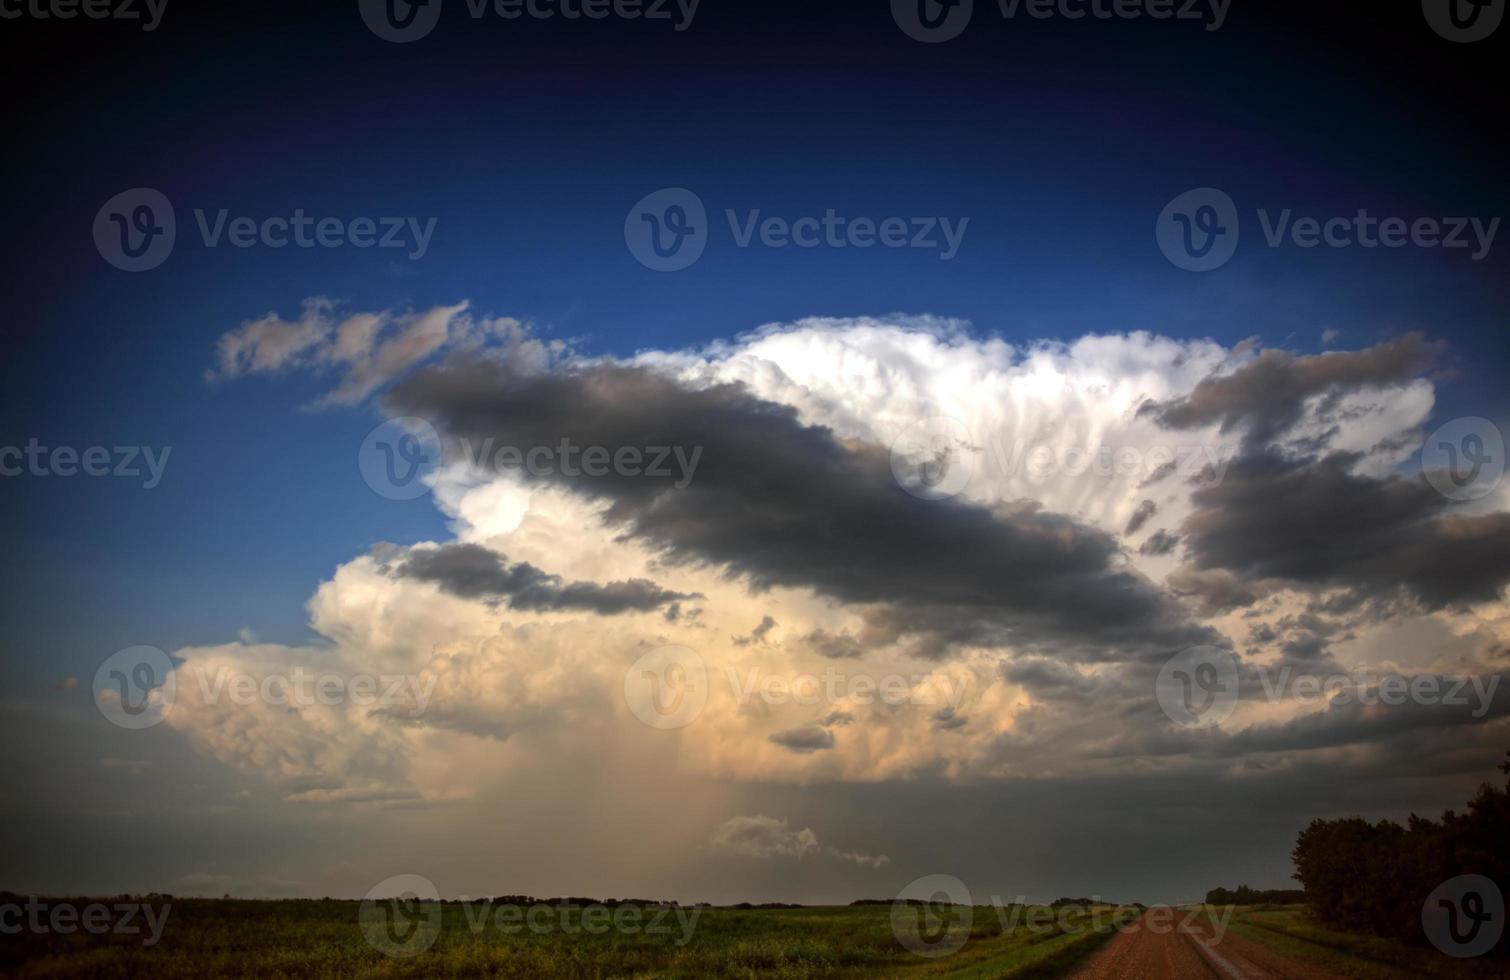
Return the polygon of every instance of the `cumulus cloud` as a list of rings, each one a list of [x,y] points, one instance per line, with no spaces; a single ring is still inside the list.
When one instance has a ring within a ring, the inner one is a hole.
[[[233,644],[212,648],[188,648],[177,651],[176,696],[165,722],[187,736],[197,747],[238,772],[269,780],[291,801],[378,803],[414,802],[424,798],[407,779],[408,755],[403,734],[372,717],[367,709],[344,696],[322,698],[314,696],[314,677],[348,678],[360,670],[319,649]],[[301,697],[267,678],[297,678],[301,669],[311,678],[308,697]]]
[[[505,363],[467,359],[420,371],[399,383],[387,397],[392,411],[426,418],[449,439],[524,446],[555,445],[562,437],[577,445],[635,446],[647,443],[705,449],[696,479],[684,488],[622,474],[594,477],[554,470],[542,478],[606,505],[605,519],[616,532],[642,539],[669,561],[719,564],[758,591],[776,586],[809,588],[840,602],[873,607],[866,616],[877,643],[914,640],[936,656],[959,644],[1045,643],[1103,658],[1190,642],[1204,635],[1149,580],[1115,562],[1119,550],[1112,536],[1034,505],[990,508],[958,500],[921,500],[899,487],[885,446],[839,439],[827,428],[804,425],[788,407],[755,397],[744,385],[727,383],[693,389],[649,368],[599,364],[549,372],[521,373]]]
[[[305,647],[240,644],[185,652],[186,663],[338,663],[344,670],[399,671],[428,686],[429,703],[287,712],[188,702],[169,721],[215,758],[274,783],[293,801],[386,808],[457,802],[538,757],[584,763],[613,748],[643,745],[661,767],[714,784],[1108,778],[1133,766],[1204,771],[1252,752],[1273,780],[1304,767],[1276,755],[1332,752],[1347,766],[1367,749],[1487,721],[1424,714],[1396,733],[1377,723],[1334,724],[1324,739],[1283,735],[1306,711],[1245,700],[1216,743],[1174,733],[1150,694],[1164,656],[1195,641],[1246,647],[1245,677],[1257,658],[1298,666],[1376,660],[1410,624],[1435,623],[1430,642],[1476,673],[1505,659],[1503,514],[1463,515],[1399,471],[1431,409],[1430,344],[1417,338],[1331,360],[1138,334],[1015,346],[942,320],[804,320],[698,350],[644,352],[629,360],[576,358],[515,333],[449,325],[446,343],[344,390],[341,399],[376,395],[387,413],[428,417],[447,441],[515,445],[677,445],[705,450],[687,486],[617,475],[591,479],[454,465],[435,475],[435,502],[451,520],[456,540],[382,549],[344,563],[309,602],[320,643]],[[641,654],[668,643],[694,648],[707,667],[707,702],[694,722],[677,732],[651,731],[625,706],[625,673]],[[957,498],[923,501],[897,485],[889,447],[909,426],[944,414],[966,431],[950,461],[971,471]],[[287,330],[237,339],[226,375],[337,369],[336,345]],[[738,818],[714,837],[725,852],[811,857],[817,838],[768,818]],[[747,676],[789,679],[829,672],[841,682],[814,703],[735,695]],[[888,704],[847,681],[897,676],[902,697]],[[378,349],[357,326],[342,350]],[[497,764],[485,777],[458,761]]]
[[[890,862],[887,856],[841,850],[821,845],[811,829],[793,830],[785,820],[764,816],[736,816],[726,821],[715,830],[705,849],[711,853],[757,860],[783,858],[804,859],[825,856],[877,869]]]
[[[609,615],[630,611],[645,611],[701,596],[662,589],[649,579],[633,579],[600,585],[587,582],[567,582],[526,562],[510,563],[506,556],[472,543],[455,543],[432,547],[410,549],[394,564],[393,575],[432,582],[457,597],[506,603],[510,609],[538,611],[559,610],[580,610]]]

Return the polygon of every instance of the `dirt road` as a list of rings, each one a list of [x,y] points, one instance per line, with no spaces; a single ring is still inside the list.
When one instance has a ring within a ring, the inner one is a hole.
[[[1077,980],[1256,980],[1347,980],[1340,975],[1284,957],[1266,948],[1227,932],[1220,935],[1208,921],[1199,923],[1184,910],[1153,910],[1137,923],[1114,937],[1072,976]]]

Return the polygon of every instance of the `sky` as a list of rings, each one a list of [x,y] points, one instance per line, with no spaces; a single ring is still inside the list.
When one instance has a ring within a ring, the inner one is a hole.
[[[665,3],[666,18],[507,17],[440,0],[408,41],[385,39],[381,4],[167,6],[143,19],[7,17],[10,157],[0,468],[29,446],[107,452],[112,476],[70,475],[67,457],[0,475],[5,619],[4,888],[50,892],[359,896],[390,874],[424,874],[447,896],[513,893],[818,902],[889,896],[929,873],[958,875],[976,895],[1181,901],[1220,884],[1286,887],[1294,835],[1314,816],[1397,817],[1461,804],[1510,746],[1506,709],[1510,499],[1502,473],[1507,407],[1505,184],[1496,152],[1505,31],[1469,41],[1444,35],[1433,2],[1361,15],[1347,5],[1191,4],[1191,18],[1034,16],[978,1],[956,38],[918,37],[910,4]],[[1268,688],[1284,677],[1475,677],[1479,704],[1337,705]],[[1170,673],[1193,655],[1230,673],[1237,695],[1215,721],[1168,710]],[[237,697],[215,679],[341,677],[336,703]],[[599,478],[543,452],[531,473],[498,452],[561,446],[637,452]],[[147,714],[122,713],[144,662],[152,679]],[[1387,218],[1422,232],[1377,246]],[[395,481],[417,447],[426,462],[416,481]]]

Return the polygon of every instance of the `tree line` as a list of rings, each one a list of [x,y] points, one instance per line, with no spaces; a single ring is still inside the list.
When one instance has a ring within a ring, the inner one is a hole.
[[[1304,897],[1319,920],[1334,927],[1423,943],[1422,905],[1437,887],[1459,875],[1483,875],[1504,887],[1510,883],[1510,782],[1501,788],[1485,782],[1462,814],[1449,810],[1436,821],[1412,814],[1404,826],[1386,819],[1373,824],[1361,818],[1315,820],[1300,834],[1294,851],[1295,877],[1304,887]],[[1507,944],[1503,938],[1495,952],[1506,956]],[[1500,769],[1510,775],[1510,755]]]
[[[1254,889],[1242,884],[1234,889],[1219,887],[1211,890],[1206,894],[1205,903],[1216,905],[1291,905],[1305,903],[1307,894],[1301,889]]]

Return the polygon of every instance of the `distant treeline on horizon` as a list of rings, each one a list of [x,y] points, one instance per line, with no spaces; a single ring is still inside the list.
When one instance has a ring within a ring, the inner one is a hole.
[[[1234,889],[1219,887],[1208,891],[1205,900],[1206,904],[1221,905],[1259,905],[1263,904],[1284,905],[1303,904],[1306,900],[1306,893],[1300,889],[1253,889],[1243,884]]]

